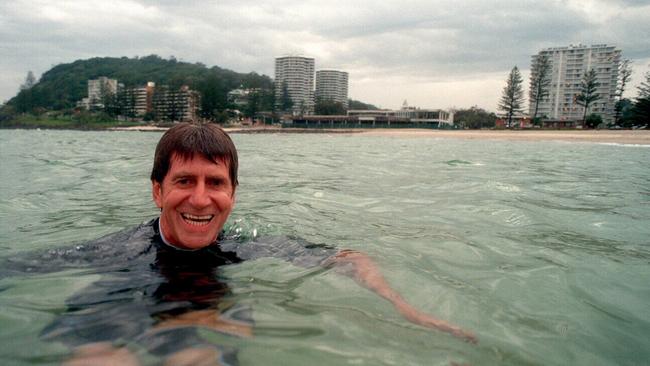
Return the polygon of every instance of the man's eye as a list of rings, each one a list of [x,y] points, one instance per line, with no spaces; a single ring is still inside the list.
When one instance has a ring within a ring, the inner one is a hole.
[[[209,181],[212,186],[218,186],[222,185],[223,181],[224,180],[218,179],[213,179]]]
[[[181,179],[177,180],[177,183],[181,185],[186,185],[190,183],[190,180],[186,178]]]

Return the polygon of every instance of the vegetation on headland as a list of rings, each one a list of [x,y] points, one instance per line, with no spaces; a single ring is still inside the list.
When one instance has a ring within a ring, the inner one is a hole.
[[[123,91],[144,86],[147,82],[152,81],[163,88],[174,90],[184,85],[200,93],[200,116],[208,120],[221,121],[225,119],[224,111],[231,107],[227,95],[230,90],[240,88],[256,90],[257,96],[245,112],[250,113],[271,108],[274,102],[272,78],[252,72],[244,74],[214,66],[209,68],[201,63],[178,62],[175,58],[165,59],[155,55],[151,55],[140,58],[113,58],[109,57],[80,60],[71,63],[58,65],[43,74],[40,80],[36,83],[33,77],[29,75],[17,95],[8,101],[3,110],[5,116],[11,113],[15,115],[30,114],[38,116],[52,112],[63,112],[71,115],[78,102],[88,95],[88,80],[103,76],[117,80],[124,85]],[[97,112],[107,114],[114,119],[120,111],[115,107],[115,103],[106,103],[106,109]],[[120,99],[118,94],[114,99]]]
[[[92,130],[105,129],[117,127],[122,127],[141,126],[142,122],[130,121],[119,121],[103,113],[90,113],[85,111],[77,114],[51,113],[39,115],[27,114],[14,115],[9,118],[0,111],[0,128],[21,128],[34,129],[38,128],[45,129],[69,129]]]
[[[353,110],[378,110],[379,108],[371,104],[367,104],[357,100],[349,99],[348,104],[348,109]]]
[[[209,102],[217,106],[227,104],[227,92],[238,87],[249,88],[273,89],[273,82],[270,77],[252,72],[244,74],[214,66],[209,68],[201,63],[191,63],[178,61],[174,58],[164,59],[156,55],[143,57],[129,58],[125,57],[117,58],[111,57],[93,58],[55,66],[43,74],[38,82],[21,88],[17,96],[6,103],[15,107],[17,112],[22,113],[41,108],[48,110],[61,110],[74,108],[79,100],[87,96],[87,81],[102,76],[117,80],[126,87],[141,86],[150,81],[163,85],[175,86],[186,85],[195,90],[203,90],[210,89]]]

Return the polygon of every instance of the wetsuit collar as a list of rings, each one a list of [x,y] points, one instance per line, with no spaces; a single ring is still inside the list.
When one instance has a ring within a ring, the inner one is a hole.
[[[158,217],[157,222],[158,232],[163,243],[168,246],[176,250],[191,252],[198,250],[199,249],[192,250],[190,249],[180,248],[170,243],[165,237],[161,227],[161,221]]]

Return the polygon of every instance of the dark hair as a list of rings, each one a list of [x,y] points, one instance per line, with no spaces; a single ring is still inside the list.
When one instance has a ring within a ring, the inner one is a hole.
[[[230,180],[234,189],[238,184],[237,174],[238,168],[238,160],[237,151],[231,139],[223,129],[214,124],[201,124],[179,123],[168,130],[161,138],[156,147],[153,166],[150,180],[162,183],[170,168],[172,155],[177,154],[181,159],[188,160],[199,154],[208,159],[216,162],[220,160],[228,164]]]

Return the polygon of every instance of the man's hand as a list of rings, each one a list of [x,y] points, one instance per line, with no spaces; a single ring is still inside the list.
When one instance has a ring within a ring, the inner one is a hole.
[[[62,366],[114,366],[118,365],[123,366],[138,366],[139,363],[136,357],[127,349],[123,347],[119,348],[114,347],[110,342],[98,342],[96,343],[90,343],[76,348],[71,359],[64,362]]]
[[[356,251],[350,250],[342,250],[334,257],[333,261],[334,265],[352,265],[352,273],[349,273],[359,284],[375,292],[392,303],[398,312],[411,322],[426,327],[435,329],[449,333],[468,342],[475,344],[478,342],[474,334],[427,314],[421,312],[408,303],[394,290],[390,286],[381,274],[376,264],[366,255]]]
[[[154,331],[180,327],[197,326],[212,329],[222,333],[225,333],[245,338],[252,337],[253,333],[251,326],[245,323],[230,319],[226,319],[222,318],[217,310],[207,309],[188,312],[177,316],[166,319],[157,324]]]
[[[474,344],[478,343],[476,336],[471,332],[466,331],[445,321],[435,318],[430,315],[420,312],[409,304],[405,303],[396,307],[401,314],[412,323],[446,332],[464,340],[465,341]]]

